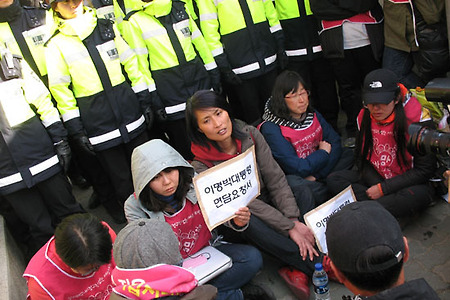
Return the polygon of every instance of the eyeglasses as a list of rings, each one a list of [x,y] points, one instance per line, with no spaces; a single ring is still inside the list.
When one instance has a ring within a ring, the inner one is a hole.
[[[300,97],[305,97],[310,96],[310,91],[305,89],[304,89],[300,92],[299,92],[292,94],[288,96],[285,96],[286,99],[296,99]]]

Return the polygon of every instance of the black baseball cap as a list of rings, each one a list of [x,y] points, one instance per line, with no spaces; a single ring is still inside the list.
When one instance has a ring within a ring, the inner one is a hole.
[[[398,77],[393,71],[386,69],[377,69],[367,74],[364,80],[362,95],[364,104],[387,104],[394,100],[395,94],[398,89],[399,88],[397,84],[399,81]]]
[[[328,250],[328,255],[339,270],[358,274],[365,273],[370,273],[385,270],[399,263],[403,258],[405,251],[405,246],[401,229],[395,217],[376,201],[364,201],[362,202],[355,202],[346,206],[339,212],[331,216],[327,224],[326,234],[326,238]],[[363,266],[358,262],[364,252],[374,247],[383,246],[387,248],[387,252],[391,252],[393,255],[382,262],[372,263],[367,263]]]

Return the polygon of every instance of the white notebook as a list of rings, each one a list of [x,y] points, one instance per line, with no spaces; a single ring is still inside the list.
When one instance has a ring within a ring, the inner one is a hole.
[[[202,285],[225,271],[232,266],[232,262],[231,258],[226,255],[215,248],[211,246],[206,246],[198,252],[183,260],[183,267],[194,273],[195,277],[198,281],[198,285]]]

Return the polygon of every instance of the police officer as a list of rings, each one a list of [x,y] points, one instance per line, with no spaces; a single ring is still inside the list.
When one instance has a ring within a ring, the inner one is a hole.
[[[284,36],[272,1],[257,1],[235,0],[220,1],[210,0],[196,0],[200,16],[200,26],[209,47],[220,69],[226,91],[234,112],[237,117],[254,124],[261,118],[265,103],[269,97],[278,72],[277,66],[283,69],[288,61],[284,49]]]
[[[19,0],[6,0],[1,2],[0,13],[0,42],[6,44],[13,53],[22,56],[32,68],[35,73],[39,75],[44,84],[48,86],[47,72],[45,59],[44,46],[45,41],[49,39],[53,22],[52,14],[46,9],[49,7],[42,3],[41,7],[20,7]],[[69,138],[69,143],[72,150],[72,159],[67,173],[72,183],[81,187],[88,187],[91,183],[94,191],[89,202],[89,208],[94,208],[102,203],[117,224],[125,222],[123,214],[117,214],[117,206],[112,199],[115,198],[112,185],[105,173],[98,160],[95,156],[87,155],[82,151]],[[95,0],[94,5],[97,9],[105,14],[112,11],[112,1],[108,10],[107,5],[107,0]]]
[[[1,50],[0,87],[0,166],[0,195],[6,199],[23,222],[27,223],[33,240],[30,242],[31,252],[35,252],[40,247],[53,235],[55,222],[59,222],[64,217],[70,214],[84,211],[82,207],[77,203],[71,192],[71,186],[62,172],[63,168],[67,168],[70,160],[70,150],[67,140],[67,133],[59,118],[58,112],[51,102],[50,94],[43,83],[20,56],[13,55],[10,50],[2,46]],[[35,108],[36,114],[31,107]]]
[[[151,97],[154,101],[152,104],[161,128],[169,136],[169,143],[181,154],[187,159],[193,159],[190,150],[190,142],[187,137],[184,114],[187,99],[199,90],[212,88],[218,92],[221,88],[219,71],[212,55],[198,27],[185,8],[185,2],[177,0],[154,0],[145,4],[143,10],[129,13],[125,18],[121,25],[123,37],[137,53],[142,72],[146,75],[148,84],[154,89],[159,97]]]
[[[111,20],[97,18],[94,10],[83,5],[81,0],[55,1],[51,2],[57,28],[45,48],[49,81],[49,86],[70,136],[81,149],[87,153],[97,156],[113,185],[119,202],[123,203],[133,190],[130,168],[131,153],[134,147],[148,140],[146,127],[152,125],[149,110],[150,95],[145,79],[139,71],[135,54],[121,37]],[[131,82],[131,87],[127,82],[122,72],[122,65]]]

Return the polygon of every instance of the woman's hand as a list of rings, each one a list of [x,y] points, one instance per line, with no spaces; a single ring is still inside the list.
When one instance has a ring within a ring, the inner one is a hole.
[[[248,207],[242,207],[235,213],[236,217],[233,218],[233,222],[238,226],[241,227],[245,227],[243,226],[247,225],[250,220],[251,213]]]
[[[378,185],[374,185],[372,186],[366,190],[366,193],[369,198],[370,199],[375,200],[383,196]]]
[[[331,144],[325,141],[320,141],[319,144],[319,149],[324,150],[329,154],[331,151]]]
[[[304,224],[296,220],[295,219],[293,228],[289,230],[289,235],[292,240],[297,244],[300,250],[300,254],[304,261],[308,255],[311,262],[314,256],[320,256],[314,247],[315,245],[315,240],[313,232]]]

